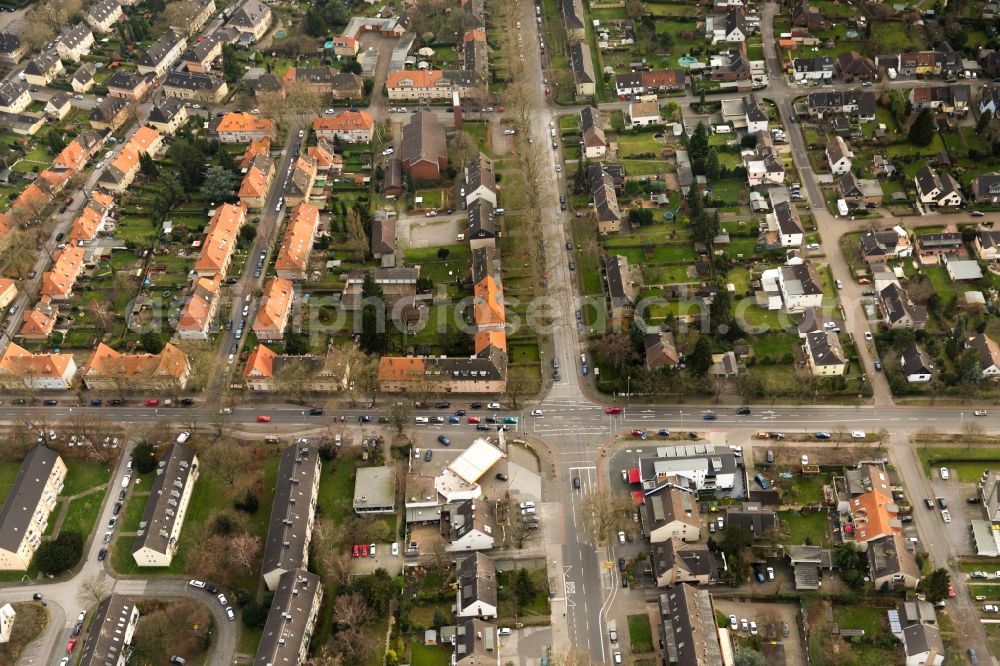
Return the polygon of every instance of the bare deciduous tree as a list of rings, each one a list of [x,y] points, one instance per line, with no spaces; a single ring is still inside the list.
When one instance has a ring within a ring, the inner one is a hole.
[[[96,575],[86,579],[81,583],[76,595],[83,605],[88,605],[100,603],[110,592],[112,587],[109,581],[102,575]]]
[[[230,557],[234,564],[244,571],[245,575],[252,574],[257,566],[257,560],[261,545],[260,537],[244,532],[230,537]]]
[[[335,600],[333,613],[334,621],[342,627],[351,628],[359,627],[370,621],[372,615],[367,601],[357,592],[339,595]]]
[[[601,544],[613,538],[618,531],[625,531],[631,529],[633,505],[629,496],[622,496],[605,489],[587,495],[582,504],[581,511],[584,524],[586,530],[596,544]]]

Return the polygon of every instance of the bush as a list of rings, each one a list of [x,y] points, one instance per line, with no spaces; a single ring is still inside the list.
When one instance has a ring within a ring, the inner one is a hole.
[[[234,508],[237,510],[251,515],[256,513],[259,507],[259,501],[256,495],[249,489],[242,500],[234,500]]]
[[[79,560],[82,555],[83,545],[83,539],[81,533],[74,531],[63,531],[54,540],[42,542],[35,555],[39,570],[44,574],[55,575],[63,572],[74,566]]]
[[[254,602],[250,602],[242,608],[242,621],[245,626],[252,628],[263,627],[266,621],[267,615],[269,610],[267,606]]]

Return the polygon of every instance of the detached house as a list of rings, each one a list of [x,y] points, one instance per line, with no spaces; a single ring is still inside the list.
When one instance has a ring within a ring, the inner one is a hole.
[[[491,619],[496,617],[498,608],[496,568],[492,558],[480,552],[476,553],[460,561],[456,567],[457,596],[456,605],[456,617],[461,618],[470,618]]]
[[[93,86],[95,82],[94,77],[96,70],[94,63],[87,62],[82,64],[75,72],[71,80],[71,87],[74,92],[80,94],[88,92]]]
[[[844,139],[840,136],[836,136],[827,144],[826,151],[826,155],[829,166],[834,175],[842,175],[851,171],[852,163],[854,155],[847,145]]]
[[[876,179],[859,179],[852,173],[846,173],[838,182],[837,187],[842,198],[850,204],[857,206],[871,204],[880,205],[883,197],[881,185]]]
[[[187,45],[186,37],[169,27],[158,40],[152,44],[137,60],[138,71],[142,74],[152,74],[157,77],[164,75],[168,70],[180,57]]]
[[[30,60],[23,71],[24,75],[24,80],[30,85],[43,86],[47,86],[59,75],[65,71],[60,60],[60,55],[54,50],[44,52]]]
[[[129,101],[141,101],[146,95],[149,90],[149,81],[146,77],[126,72],[120,70],[106,81],[107,95]]]
[[[924,383],[928,382],[932,379],[934,371],[934,367],[928,354],[915,343],[914,343],[902,351],[899,359],[901,372],[906,378],[909,383]]]
[[[761,131],[767,132],[769,120],[767,110],[762,102],[752,93],[742,98],[743,105],[747,130],[750,135]]]
[[[636,292],[631,268],[626,257],[622,255],[613,255],[607,259],[605,266],[611,317],[613,321],[620,323],[625,320],[633,318],[636,301]]]
[[[212,63],[221,57],[223,46],[232,41],[233,34],[229,29],[221,28],[206,37],[201,41],[190,45],[187,51],[183,53],[181,57],[185,70],[192,73],[209,73],[212,69]]]
[[[911,298],[896,282],[892,282],[879,292],[879,303],[883,316],[884,323],[891,329],[922,329],[926,323],[927,311],[925,307],[914,304]]]
[[[621,212],[618,204],[617,195],[612,177],[604,169],[596,168],[591,171],[590,178],[590,190],[594,205],[593,209],[599,232],[603,235],[610,233],[618,233],[621,229]]]
[[[400,155],[404,169],[416,181],[438,180],[448,165],[447,141],[444,127],[432,112],[420,111],[411,116],[410,122],[403,126]]]
[[[628,109],[629,119],[632,125],[640,127],[663,123],[658,101],[648,101],[646,102],[630,102]]]
[[[1000,346],[991,338],[984,334],[978,334],[978,335],[968,338],[965,345],[966,349],[974,350],[978,353],[979,357],[981,376],[984,378],[990,378],[1000,376]]]
[[[651,369],[663,367],[672,367],[678,365],[680,361],[680,355],[675,344],[673,334],[665,331],[655,333],[647,333],[644,337],[644,355],[646,367]]]
[[[978,229],[974,245],[977,258],[990,262],[996,262],[1000,257],[1000,231],[996,231],[984,229]]]
[[[876,65],[870,58],[864,57],[855,51],[838,53],[836,68],[841,77],[847,82],[852,82],[856,80],[865,81],[874,81],[878,79],[878,71]]]
[[[28,86],[17,77],[0,82],[0,111],[12,114],[20,114],[31,104],[31,98]]]
[[[102,33],[107,33],[112,31],[114,27],[124,16],[121,4],[118,0],[101,0],[91,8],[85,17],[87,22],[93,30]]]
[[[913,176],[919,201],[932,207],[956,207],[962,205],[965,201],[959,185],[950,173],[944,172],[940,174],[930,167],[925,165]]]
[[[442,510],[441,523],[441,532],[446,542],[445,550],[451,552],[489,550],[493,548],[495,543],[495,529],[488,503],[470,499],[461,502],[456,506],[449,506]]]
[[[644,531],[652,544],[660,543],[674,539],[679,539],[685,542],[697,542],[701,535],[701,522],[697,495],[686,489],[669,483],[661,487],[645,493],[643,507],[645,518],[643,522]]]
[[[57,39],[55,46],[56,51],[62,58],[75,62],[79,62],[81,58],[89,54],[94,42],[94,36],[92,31],[85,23],[81,23],[63,32]]]
[[[293,294],[293,284],[290,280],[282,278],[273,278],[265,285],[263,294],[253,326],[253,330],[259,340],[268,341],[283,340],[285,332],[292,309]]]
[[[745,151],[742,156],[747,175],[748,184],[753,187],[770,184],[780,185],[784,183],[786,172],[778,154],[773,148],[763,147],[753,151]]]
[[[147,123],[162,134],[172,135],[189,119],[186,107],[175,97],[163,97],[159,102],[155,103],[148,116]]]
[[[841,347],[837,334],[827,331],[815,331],[806,334],[804,348],[805,354],[811,373],[816,376],[839,376],[845,373],[847,366],[847,359]]]
[[[658,587],[672,587],[682,583],[699,584],[708,584],[715,581],[718,567],[715,558],[706,545],[700,544],[689,544],[679,539],[668,539],[662,542],[653,544],[650,556],[650,562],[652,573]]]
[[[793,63],[794,77],[795,81],[830,81],[834,74],[834,60],[829,56],[814,56],[816,57],[798,58],[794,59]]]
[[[233,13],[226,26],[239,31],[241,43],[254,43],[260,40],[268,31],[272,22],[272,15],[270,7],[259,0],[245,0]]]
[[[973,180],[971,188],[972,202],[978,204],[984,204],[996,205],[1000,204],[1000,173],[994,172],[990,172],[979,176]]]
[[[0,64],[11,65],[17,65],[28,51],[27,44],[14,34],[5,32],[0,32]]]
[[[714,45],[721,42],[732,43],[743,43],[746,39],[748,32],[742,7],[731,7],[724,14],[708,15],[706,19],[706,36],[711,39]]]
[[[770,248],[788,248],[801,246],[804,239],[804,230],[797,209],[786,201],[775,204],[773,213],[766,214],[766,229],[762,234],[762,239],[765,245]]]

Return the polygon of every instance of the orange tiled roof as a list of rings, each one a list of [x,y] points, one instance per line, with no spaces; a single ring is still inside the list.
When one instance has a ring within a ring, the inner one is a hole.
[[[253,114],[229,112],[225,114],[220,121],[216,129],[217,133],[230,132],[249,132],[260,131],[273,133],[274,129],[274,124],[272,120],[261,118]]]
[[[293,285],[290,280],[282,278],[274,278],[267,283],[264,289],[264,294],[253,325],[255,331],[266,331],[277,330],[284,327],[291,305],[293,293]]]
[[[13,228],[15,221],[8,213],[0,213],[0,235],[5,234]]]
[[[882,536],[901,533],[899,527],[890,525],[890,521],[897,517],[897,511],[890,513],[887,508],[889,504],[894,506],[892,498],[874,490],[862,494],[850,500],[850,508],[854,521],[855,538],[858,542],[863,543]]]
[[[373,117],[369,112],[361,110],[346,110],[335,115],[317,118],[313,120],[313,127],[314,131],[337,131],[341,132],[352,131],[368,131],[372,129],[374,125],[374,121]]]
[[[185,374],[188,366],[187,355],[177,347],[168,342],[159,354],[124,354],[114,350],[103,343],[99,343],[84,369],[83,378],[90,376],[121,377],[127,379],[138,379],[151,376],[171,376],[179,378]]]
[[[476,41],[480,41],[484,42],[487,41],[485,30],[478,28],[467,30],[462,39],[465,42]]]
[[[176,331],[204,331],[208,325],[213,301],[217,295],[223,279],[219,273],[211,278],[199,278],[193,284],[190,294],[179,315]]]
[[[475,353],[478,354],[491,345],[503,350],[507,350],[506,332],[502,331],[480,331],[475,334],[474,341],[474,345]]]
[[[48,168],[39,173],[35,182],[39,182],[43,183],[49,192],[55,192],[61,190],[74,173],[72,170],[61,168]]]
[[[35,212],[43,207],[48,203],[50,196],[37,184],[32,182],[18,195],[12,203],[10,209],[12,211],[23,210],[28,213]]]
[[[265,136],[263,138],[254,140],[249,143],[245,152],[241,160],[240,167],[242,169],[248,168],[253,160],[258,155],[270,155],[270,137]]]
[[[129,173],[137,166],[140,154],[148,152],[150,148],[160,137],[157,131],[148,127],[140,127],[120,151],[110,165],[122,173]]]
[[[56,322],[55,318],[51,317],[44,313],[38,310],[32,310],[24,315],[24,322],[20,331],[20,335],[27,337],[47,337],[53,330]]]
[[[244,177],[239,192],[239,197],[259,197],[266,194],[268,182],[266,177],[258,168],[250,167]]]
[[[85,249],[70,245],[53,255],[55,260],[50,271],[45,272],[42,277],[42,285],[41,294],[49,296],[66,296],[71,292],[77,278],[82,271],[85,253]]]
[[[96,203],[105,210],[106,210],[112,207],[114,203],[114,199],[113,195],[95,189],[90,196],[92,203]]]
[[[335,153],[330,150],[326,144],[322,143],[320,145],[308,147],[306,153],[315,160],[318,169],[327,170],[333,165]]]
[[[294,209],[292,217],[288,223],[280,251],[277,257],[275,266],[276,270],[306,270],[307,264],[319,218],[319,208],[310,204],[301,204]]]
[[[74,242],[81,240],[88,241],[93,240],[96,236],[98,228],[104,215],[89,206],[84,208],[74,222],[69,235],[70,240]]]
[[[503,300],[503,289],[492,276],[488,276],[475,285],[474,291],[475,295],[475,322],[481,326],[495,324],[502,325],[505,321],[505,312]]]
[[[11,341],[0,356],[0,369],[7,373],[39,379],[44,378],[61,378],[66,372],[73,359],[72,354],[32,354]]]
[[[88,158],[88,152],[75,140],[69,143],[59,154],[54,161],[54,165],[77,171],[83,167]]]
[[[413,88],[436,87],[443,77],[443,71],[439,70],[413,71],[409,71],[403,70],[390,73],[387,78],[386,85],[389,88],[396,88],[400,87]]]
[[[0,294],[3,294],[13,287],[16,292],[16,284],[13,280],[5,278],[0,278]]]
[[[273,362],[276,356],[275,352],[264,345],[258,344],[249,357],[244,372],[244,377],[248,379],[252,377],[262,377],[269,378],[273,377]]]
[[[194,267],[196,271],[212,271],[221,272],[236,242],[239,229],[245,219],[247,209],[245,205],[222,204],[216,211],[208,226],[208,230],[202,247],[200,256]]]
[[[425,368],[425,361],[423,357],[381,357],[379,364],[379,370],[378,377],[380,381],[413,381],[423,377]]]

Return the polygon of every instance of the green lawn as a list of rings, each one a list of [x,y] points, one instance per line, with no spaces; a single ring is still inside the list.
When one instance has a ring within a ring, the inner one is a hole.
[[[953,296],[958,293],[961,287],[952,281],[948,275],[946,268],[942,266],[923,267],[922,271],[930,280],[935,290],[941,299],[942,303],[949,303]]]
[[[785,542],[792,545],[800,545],[808,543],[813,545],[830,546],[827,529],[828,522],[825,514],[816,512],[803,515],[796,512],[787,511],[777,513],[778,518],[787,526],[788,537]]]
[[[61,496],[71,496],[92,488],[107,484],[110,478],[111,470],[103,463],[96,461],[70,459],[67,463],[67,474]]]
[[[60,530],[64,531],[77,531],[86,539],[94,529],[94,525],[98,518],[104,497],[104,493],[96,492],[70,502]]]
[[[447,666],[450,662],[451,654],[445,647],[437,645],[433,646],[426,646],[421,643],[415,642],[410,643],[410,662],[411,666]]]
[[[975,483],[979,481],[984,470],[995,468],[1000,464],[1000,455],[992,448],[964,448],[926,447],[922,445],[916,450],[918,457],[922,463],[926,476],[936,476],[937,472],[931,472],[931,468],[935,469],[945,466],[958,473],[960,481],[964,482]]]
[[[782,361],[786,354],[794,354],[794,350],[802,343],[796,335],[771,331],[771,334],[756,337],[752,344],[755,355],[760,359],[769,358],[776,362]]]
[[[619,134],[616,140],[618,144],[620,156],[623,158],[641,157],[646,158],[659,155],[664,145],[657,141],[653,137],[653,133],[644,132],[636,134]]]
[[[637,653],[651,652],[653,648],[652,631],[648,614],[636,614],[628,616],[628,623],[631,651]]]
[[[345,517],[350,515],[350,504],[353,497],[354,487],[354,479],[357,462],[353,457],[341,457],[325,464],[318,494],[317,510],[328,516],[336,524],[342,523]]]

